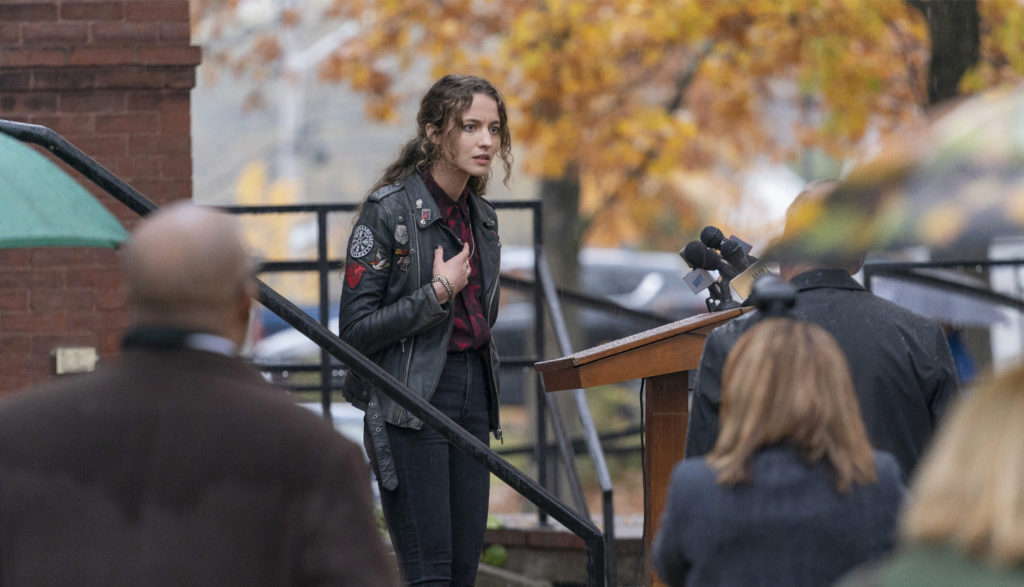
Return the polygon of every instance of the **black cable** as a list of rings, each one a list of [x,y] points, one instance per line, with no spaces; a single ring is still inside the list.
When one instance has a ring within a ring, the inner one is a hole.
[[[640,424],[641,432],[640,436],[641,458],[641,474],[643,503],[648,504],[646,465],[645,458],[645,419],[644,398],[646,379],[641,379],[641,385],[639,394],[640,414]],[[639,585],[639,576],[641,561],[644,555],[646,540],[647,524],[645,523],[642,528],[641,538],[640,542],[641,546],[638,552],[635,563],[633,585]]]

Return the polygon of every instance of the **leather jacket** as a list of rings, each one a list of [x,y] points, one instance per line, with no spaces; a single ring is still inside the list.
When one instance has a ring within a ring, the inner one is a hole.
[[[446,259],[458,253],[464,245],[442,220],[439,209],[420,176],[416,173],[372,193],[363,205],[349,241],[339,317],[339,336],[427,401],[431,399],[443,369],[454,321],[450,303],[439,304],[431,282],[435,248],[442,245]],[[386,487],[393,482],[397,486],[383,422],[419,430],[423,422],[350,370],[342,387],[343,394],[352,404],[366,410],[367,430],[371,438],[379,472]],[[493,205],[472,192],[468,200],[475,243],[479,254],[483,285],[482,307],[489,323],[493,325],[498,311],[500,247],[497,218]],[[485,349],[491,431],[498,440],[502,439],[498,414],[498,356],[493,339]]]

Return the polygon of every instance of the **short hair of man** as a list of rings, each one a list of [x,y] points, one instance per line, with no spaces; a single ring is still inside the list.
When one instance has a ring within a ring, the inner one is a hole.
[[[963,399],[947,417],[937,433],[911,484],[907,507],[901,523],[901,538],[907,542],[952,545],[972,558],[1004,566],[1017,566],[1024,562],[1024,424],[1024,365],[1020,365],[984,382]]]
[[[718,471],[718,483],[733,484],[752,481],[750,467],[753,455],[764,446],[784,442],[796,449],[807,462],[825,461],[831,468],[837,491],[846,492],[855,484],[867,484],[877,479],[873,451],[864,428],[845,357],[834,338],[818,325],[789,318],[768,318],[758,323],[740,337],[727,359],[724,367],[721,406],[721,426],[717,442],[707,458],[708,464]]]

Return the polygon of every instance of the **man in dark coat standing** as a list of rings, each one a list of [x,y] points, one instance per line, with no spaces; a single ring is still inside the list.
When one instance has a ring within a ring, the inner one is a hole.
[[[784,264],[780,267],[781,277],[798,288],[792,316],[820,325],[837,340],[847,359],[865,426],[874,448],[892,453],[900,464],[905,480],[909,478],[928,443],[944,410],[959,393],[954,362],[943,332],[935,321],[918,315],[868,292],[852,276],[861,267],[864,255]],[[740,335],[761,319],[758,312],[752,312],[718,327],[707,338],[696,374],[685,449],[685,457],[703,456],[713,448],[717,438],[722,370],[728,353]],[[835,187],[835,182],[816,182],[798,196],[790,208],[788,217],[792,219],[800,207],[822,197]]]
[[[361,450],[232,355],[245,337],[255,287],[239,223],[229,215],[180,202],[141,221],[124,255],[124,279],[135,326],[126,334],[121,355],[91,374],[60,379],[0,401],[0,582],[6,586],[90,585],[101,586],[188,586],[393,585],[397,579],[374,518],[369,476]]]

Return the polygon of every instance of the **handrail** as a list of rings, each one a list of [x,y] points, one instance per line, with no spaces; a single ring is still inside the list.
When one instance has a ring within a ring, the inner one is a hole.
[[[555,286],[554,290],[558,299],[567,301],[584,308],[588,308],[606,312],[613,312],[620,316],[631,319],[639,324],[645,324],[647,329],[664,325],[673,320],[656,313],[623,306],[605,297],[597,296]],[[538,281],[510,275],[501,275],[502,287],[520,290],[532,290]]]
[[[315,271],[318,275],[319,294],[318,317],[320,324],[327,326],[330,314],[329,301],[329,271],[342,268],[343,263],[339,261],[332,262],[328,257],[327,230],[327,213],[332,212],[352,211],[358,208],[358,204],[348,203],[336,204],[306,204],[239,206],[225,206],[220,208],[233,214],[243,214],[315,213],[317,227],[316,257],[314,261],[299,262],[272,262],[264,264],[264,270],[274,270],[279,271],[296,270]],[[318,370],[320,381],[319,385],[321,406],[325,419],[331,419],[332,365],[327,351],[321,347]]]
[[[159,207],[134,188],[122,180],[50,128],[43,126],[0,119],[0,131],[22,141],[42,146],[142,217]]]
[[[448,439],[453,445],[485,465],[493,473],[526,498],[549,514],[584,541],[587,551],[587,585],[597,587],[604,584],[601,571],[604,566],[604,537],[593,523],[564,504],[546,490],[493,451],[484,443],[466,432],[426,400],[413,393],[384,370],[335,335],[262,281],[257,280],[259,301],[326,351],[381,389],[387,396]],[[129,208],[143,217],[159,207],[51,129],[41,126],[0,119],[0,131],[25,142],[33,143],[44,147]]]
[[[917,269],[952,268],[968,265],[982,265],[990,267],[1004,265],[1019,265],[1022,259],[1005,259],[1007,260],[946,261],[913,262],[899,263],[865,263],[863,267],[865,288],[871,290],[871,282],[874,277],[884,277],[895,278],[941,289],[951,292],[973,296],[994,304],[1004,305],[1019,311],[1024,311],[1024,300],[998,292],[986,287],[979,287],[947,280],[934,276],[913,271]]]
[[[579,388],[571,390],[583,430],[584,439],[589,453],[593,460],[598,480],[602,490],[602,506],[605,529],[605,549],[606,579],[609,585],[614,585],[617,581],[617,566],[615,548],[613,486],[603,451],[584,392]],[[540,284],[562,356],[570,355],[574,352],[549,267],[545,257],[542,253],[537,255],[535,263],[539,270]],[[554,395],[545,393],[546,397]]]

